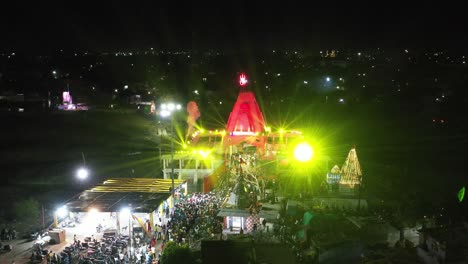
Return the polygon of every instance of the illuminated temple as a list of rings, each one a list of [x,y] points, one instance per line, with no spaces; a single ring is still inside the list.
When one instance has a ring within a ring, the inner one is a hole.
[[[174,153],[174,167],[175,178],[188,181],[189,191],[206,192],[213,188],[213,178],[224,170],[233,154],[243,153],[251,155],[258,159],[265,160],[269,160],[278,159],[278,157],[287,152],[287,146],[293,141],[302,138],[302,134],[297,131],[289,131],[283,130],[277,131],[273,131],[267,126],[262,112],[252,91],[248,89],[248,80],[244,73],[239,76],[239,93],[236,101],[230,114],[225,129],[210,131],[199,130],[192,133],[187,142],[187,149]],[[170,179],[172,169],[170,165],[171,158],[170,155],[163,155],[163,175],[165,179]]]
[[[239,77],[239,94],[230,114],[225,129],[205,131],[201,129],[191,133],[188,137],[184,148],[174,153],[174,178],[186,181],[188,192],[207,192],[213,189],[216,179],[232,167],[234,159],[239,159],[236,164],[245,162],[254,164],[248,160],[269,160],[281,164],[287,164],[289,159],[291,145],[303,140],[302,132],[292,130],[288,131],[281,129],[275,132],[268,126],[254,94],[248,87],[248,78],[242,73]],[[340,170],[337,165],[323,178],[328,184],[330,189],[339,190],[351,190],[360,185],[362,178],[362,173],[355,148],[352,148]],[[171,155],[162,155],[164,179],[170,179],[172,170],[171,163]],[[327,160],[327,171],[329,157],[321,157]],[[275,175],[268,175],[268,177],[275,177]]]

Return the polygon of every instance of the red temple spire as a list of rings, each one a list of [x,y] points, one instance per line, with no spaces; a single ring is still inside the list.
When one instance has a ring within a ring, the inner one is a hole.
[[[226,130],[232,135],[252,135],[256,133],[260,133],[264,131],[265,123],[263,115],[260,109],[256,100],[255,96],[252,91],[241,89],[238,96],[237,100],[229,117]],[[248,81],[247,76],[242,73],[239,77],[239,85],[242,87],[247,85]]]

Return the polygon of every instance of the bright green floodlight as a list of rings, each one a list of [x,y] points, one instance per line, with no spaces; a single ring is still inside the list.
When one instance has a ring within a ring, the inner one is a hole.
[[[296,159],[297,160],[301,162],[306,162],[311,160],[314,154],[312,147],[309,144],[305,143],[299,143],[294,150],[294,155]]]

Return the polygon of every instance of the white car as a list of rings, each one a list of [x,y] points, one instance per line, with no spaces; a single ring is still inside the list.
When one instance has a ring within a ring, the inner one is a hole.
[[[69,221],[64,221],[61,223],[61,227],[65,228],[66,227],[75,227],[76,225],[77,224],[73,221],[67,220]]]
[[[50,242],[51,238],[48,234],[42,237],[38,237],[38,238],[35,242],[34,244],[37,244],[42,246],[48,244]]]

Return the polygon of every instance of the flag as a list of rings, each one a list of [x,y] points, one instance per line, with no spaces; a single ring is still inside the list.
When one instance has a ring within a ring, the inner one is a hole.
[[[133,213],[132,215],[133,219],[136,220],[143,229],[148,236],[149,237],[151,238],[151,235],[148,229],[147,228],[147,227],[143,221],[135,215]]]

